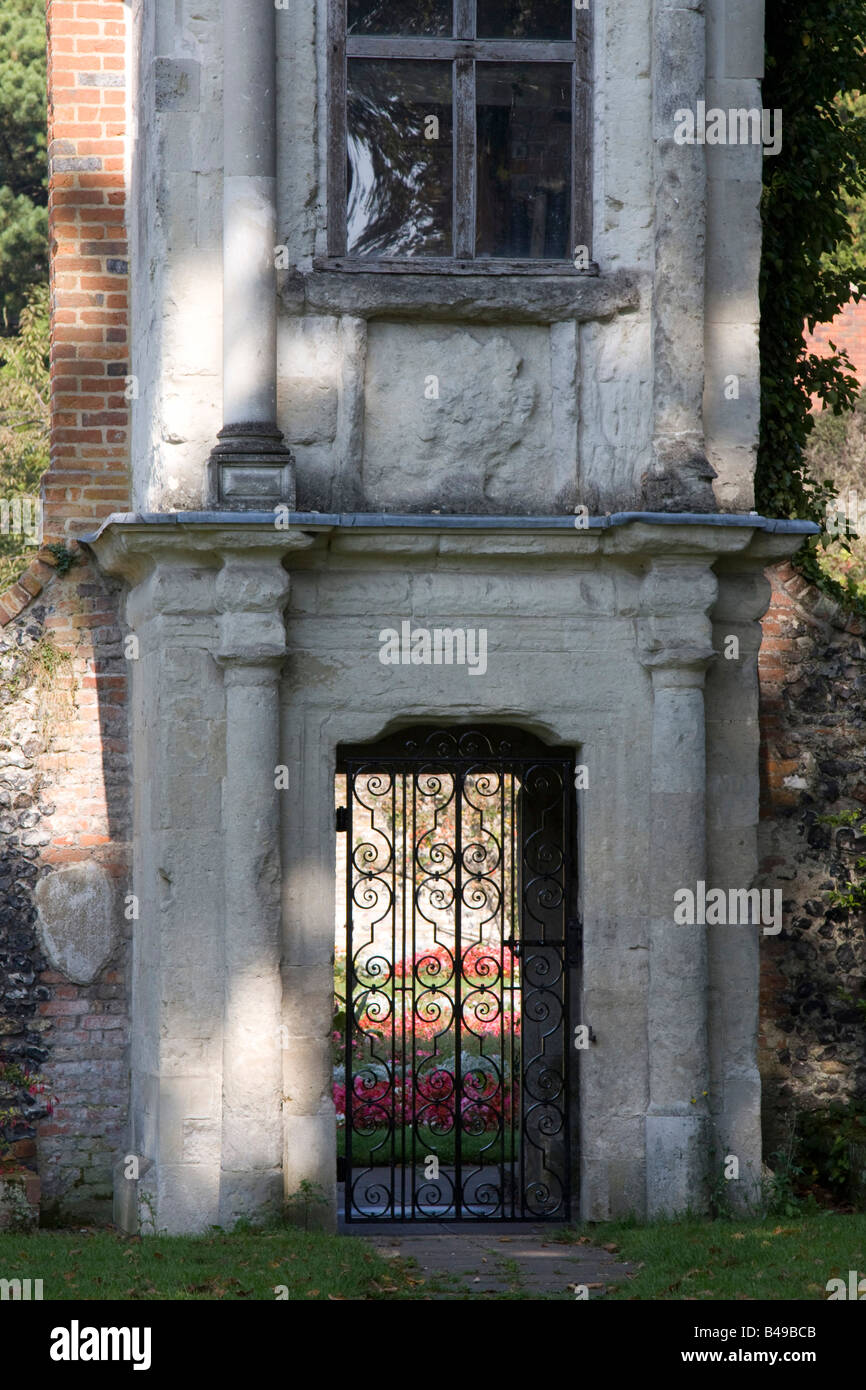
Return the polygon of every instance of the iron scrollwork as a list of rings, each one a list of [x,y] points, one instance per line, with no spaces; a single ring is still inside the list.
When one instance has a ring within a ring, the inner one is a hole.
[[[568,1046],[571,967],[576,963],[573,906],[573,754],[497,729],[415,729],[372,747],[343,749],[341,765],[347,777],[346,996],[342,1081],[334,1084],[344,1100],[347,1220],[563,1220],[570,1215],[572,1081]]]

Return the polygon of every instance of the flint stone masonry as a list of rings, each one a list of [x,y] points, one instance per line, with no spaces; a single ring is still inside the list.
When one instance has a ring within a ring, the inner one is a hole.
[[[126,1012],[124,976],[125,924],[119,913],[109,920],[107,883],[117,884],[118,864],[106,828],[107,821],[122,836],[122,804],[125,800],[126,764],[120,752],[123,725],[113,725],[110,706],[103,710],[104,740],[93,737],[99,728],[90,636],[99,633],[102,670],[110,661],[112,630],[100,613],[108,599],[103,581],[83,568],[61,583],[50,580],[42,594],[0,636],[0,1057],[40,1071],[58,1104],[48,1117],[28,1093],[3,1097],[24,1105],[25,1117],[12,1136],[14,1157],[30,1168],[37,1166],[41,1177],[43,1214],[67,1219],[104,1220],[111,1216],[111,1168],[122,1143],[128,1103],[128,1067],[124,1059]],[[101,969],[84,984],[75,983],[48,958],[36,905],[69,897],[53,885],[55,875],[90,887],[82,916],[71,922],[61,915],[54,926],[63,938],[69,930],[91,956],[89,909],[101,901]],[[47,638],[69,656],[47,688],[39,653]],[[108,960],[103,945],[108,934],[116,943]],[[100,749],[97,759],[83,751],[95,745]]]
[[[863,880],[856,863],[866,852],[866,837],[851,828],[823,825],[821,817],[866,809],[866,729],[862,709],[866,680],[866,624],[845,614],[786,565],[773,572],[774,604],[765,619],[761,658],[764,801],[760,840],[762,884],[781,887],[784,895],[784,931],[763,949],[761,1060],[764,1118],[768,1153],[781,1145],[792,1117],[799,1111],[819,1109],[832,1101],[866,1100],[866,1057],[863,1050],[862,983],[866,962],[862,921],[844,908],[831,906],[829,892]]]
[[[34,889],[39,872],[39,845],[23,843],[27,835],[45,843],[51,838],[47,828],[55,808],[43,784],[37,758],[44,749],[44,739],[39,727],[36,692],[28,686],[24,675],[28,655],[44,635],[45,608],[36,604],[29,612],[5,628],[0,636],[0,1059],[29,1069],[42,1067],[49,1054],[47,1045],[48,1021],[39,1016],[38,1007],[50,994],[40,977],[46,965],[35,925]],[[35,1166],[38,1106],[26,1088],[4,1083],[0,1089],[0,1110],[10,1105],[23,1112],[21,1121],[7,1137],[14,1155],[24,1166]]]

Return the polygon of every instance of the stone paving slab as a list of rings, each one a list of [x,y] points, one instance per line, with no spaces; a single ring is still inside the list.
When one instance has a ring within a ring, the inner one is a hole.
[[[491,1226],[458,1229],[444,1223],[425,1223],[423,1230],[402,1226],[350,1228],[367,1240],[386,1258],[414,1259],[420,1274],[427,1282],[434,1281],[441,1294],[451,1288],[451,1297],[468,1298],[509,1295],[528,1298],[576,1297],[575,1285],[587,1285],[589,1299],[603,1297],[607,1287],[626,1279],[631,1267],[617,1259],[616,1254],[588,1244],[568,1244],[556,1240],[551,1227],[497,1223]]]

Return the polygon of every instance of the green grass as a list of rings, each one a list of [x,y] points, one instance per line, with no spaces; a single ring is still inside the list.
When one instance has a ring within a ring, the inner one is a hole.
[[[634,1275],[605,1295],[610,1300],[827,1300],[826,1281],[839,1276],[847,1281],[851,1268],[866,1276],[866,1216],[824,1212],[802,1217],[739,1222],[735,1220],[667,1222],[641,1226],[629,1223],[593,1225],[562,1234],[562,1239],[587,1241],[598,1246],[616,1245],[616,1258],[634,1265]]]
[[[126,1239],[110,1231],[43,1231],[25,1235],[0,1234],[0,1278],[43,1279],[43,1300],[276,1300],[275,1288],[286,1285],[289,1300],[409,1299],[425,1297],[423,1281],[403,1262],[383,1258],[363,1240],[283,1227],[276,1230],[217,1233],[197,1237],[175,1236]]]
[[[44,1300],[218,1300],[275,1301],[278,1286],[285,1286],[290,1300],[464,1300],[472,1295],[472,1269],[462,1276],[432,1272],[425,1281],[413,1260],[385,1259],[363,1239],[328,1235],[283,1226],[261,1230],[214,1231],[207,1236],[128,1239],[106,1230],[43,1231],[28,1235],[0,1235],[0,1279],[42,1279]],[[547,1234],[545,1238],[612,1247],[616,1260],[632,1264],[632,1276],[605,1292],[607,1300],[826,1300],[829,1278],[848,1279],[849,1269],[866,1278],[866,1215],[823,1214],[759,1221],[698,1220],[642,1226],[630,1222],[586,1226]],[[501,1257],[496,1266],[507,1285],[492,1301],[528,1298],[518,1264]],[[570,1300],[574,1295],[561,1291],[546,1300]]]

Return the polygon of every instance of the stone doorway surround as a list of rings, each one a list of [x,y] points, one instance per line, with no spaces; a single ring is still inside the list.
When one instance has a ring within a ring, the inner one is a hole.
[[[132,1126],[128,1152],[139,1157],[137,1180],[118,1164],[117,1218],[127,1230],[193,1231],[265,1214],[305,1181],[321,1191],[321,1224],[333,1228],[336,1218],[335,1124],[331,1088],[334,885],[333,783],[337,748],[420,720],[506,722],[575,749],[590,778],[579,798],[578,861],[583,927],[583,1017],[596,1041],[580,1055],[581,1216],[656,1215],[706,1205],[710,1149],[739,1156],[743,1197],[759,1179],[758,927],[683,928],[672,925],[673,891],[701,881],[747,888],[755,877],[758,797],[757,648],[770,589],[762,569],[794,550],[812,526],[745,515],[619,514],[576,529],[574,519],[364,515],[179,513],[111,517],[89,541],[102,567],[129,584],[126,617],[139,649],[133,661],[134,891],[139,901],[133,956]],[[458,667],[384,666],[378,634],[407,618],[417,625],[487,628],[489,668],[481,679]],[[740,639],[737,661],[720,657],[730,635]],[[276,789],[277,769],[288,769],[288,788]]]

